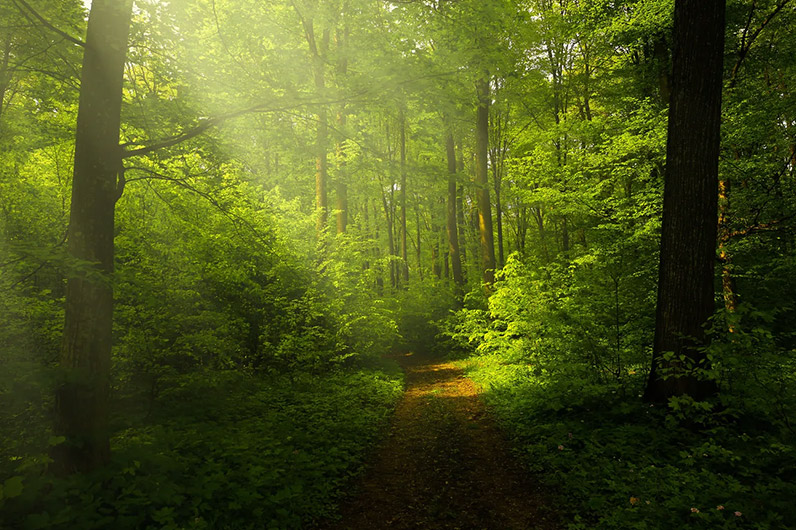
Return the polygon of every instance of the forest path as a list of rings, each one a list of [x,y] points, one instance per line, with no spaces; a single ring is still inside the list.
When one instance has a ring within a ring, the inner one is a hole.
[[[556,529],[554,513],[544,505],[544,497],[538,485],[533,484],[509,452],[505,441],[479,398],[479,389],[453,364],[407,353],[398,359],[406,373],[407,388],[395,412],[388,437],[378,449],[368,470],[361,480],[358,494],[341,506],[342,520],[325,527],[331,529],[375,530],[382,529]]]

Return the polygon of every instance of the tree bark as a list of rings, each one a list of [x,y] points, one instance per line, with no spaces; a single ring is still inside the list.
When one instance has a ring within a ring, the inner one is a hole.
[[[328,201],[327,192],[328,170],[327,148],[328,128],[328,113],[325,105],[320,104],[317,113],[316,146],[316,188],[315,192],[316,198],[317,223],[316,228],[319,235],[326,229],[328,222]],[[312,19],[302,20],[305,30],[305,34],[312,58],[313,73],[316,95],[321,98],[325,92],[325,58],[329,43],[330,33],[327,28],[323,31],[320,43],[317,42]]]
[[[419,278],[422,281],[424,277],[423,272],[422,262],[421,239],[421,228],[419,206],[419,201],[417,197],[415,197],[415,207],[416,233],[416,250],[417,270]]]
[[[671,93],[671,82],[669,70],[669,52],[665,37],[663,35],[656,37],[653,47],[653,52],[655,60],[657,64],[658,81],[660,98],[665,103],[670,101]]]
[[[462,274],[466,282],[467,246],[467,228],[464,211],[464,201],[465,189],[463,185],[459,185],[457,189],[457,219],[460,251],[462,264]],[[464,174],[465,170],[461,137],[456,143],[457,159],[457,170],[460,174]]]
[[[401,247],[402,269],[402,276],[405,284],[408,283],[409,277],[408,260],[407,237],[406,202],[407,171],[406,166],[406,119],[402,110],[400,116],[400,165],[401,187],[399,200],[400,200],[401,215],[400,226]]]
[[[737,311],[738,301],[734,278],[732,274],[732,258],[727,249],[727,244],[730,238],[729,216],[730,186],[730,182],[728,178],[724,178],[719,181],[719,192],[718,245],[718,254],[721,265],[722,277],[722,291],[725,308],[730,313]],[[731,325],[729,331],[735,331]]]
[[[62,473],[91,470],[108,462],[110,455],[108,416],[109,404],[113,301],[112,279],[114,250],[114,208],[118,197],[117,180],[121,175],[121,149],[119,145],[123,78],[133,0],[94,0],[89,17],[83,61],[76,136],[68,246],[69,255],[84,266],[71,272],[67,283],[64,332],[60,361],[64,379],[55,392],[55,433],[67,440],[53,449],[54,467]]]
[[[707,367],[708,360],[700,347],[705,341],[704,325],[714,311],[714,272],[717,239],[718,175],[725,10],[725,0],[677,0],[675,5],[672,90],[669,117],[658,291],[652,367],[644,398],[651,401],[664,401],[671,396],[688,395],[698,400],[715,393],[715,384],[689,373],[689,366]],[[664,359],[665,352],[674,352],[674,358]],[[662,377],[661,368],[667,373]]]
[[[457,168],[454,139],[452,133],[447,136],[446,143],[446,149],[448,168],[447,224],[447,232],[449,247],[450,260],[454,281],[457,287],[457,291],[460,295],[464,283],[459,246],[457,215]]]
[[[348,219],[348,194],[347,185],[346,162],[343,141],[343,136],[347,119],[345,103],[342,103],[337,115],[337,124],[340,131],[336,149],[338,161],[338,170],[336,178],[335,192],[336,200],[335,208],[336,212],[336,230],[337,234],[345,233],[347,229]],[[340,77],[346,77],[348,64],[347,59],[347,50],[349,30],[347,26],[345,29],[336,33],[336,40],[338,53],[340,56],[337,67],[337,72]]]
[[[489,192],[488,167],[489,115],[490,94],[489,80],[483,77],[476,82],[478,101],[476,131],[476,189],[478,208],[478,224],[480,239],[482,277],[484,283],[488,286],[494,283],[495,255],[490,196]]]
[[[1,121],[5,106],[5,102],[6,92],[10,83],[10,74],[9,63],[12,45],[11,36],[8,35],[3,47],[2,60],[0,64],[0,119]]]

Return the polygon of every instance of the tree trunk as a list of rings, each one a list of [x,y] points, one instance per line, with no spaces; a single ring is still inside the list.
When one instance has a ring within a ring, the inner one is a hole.
[[[382,195],[382,201],[387,227],[389,256],[396,256],[396,252],[394,238],[394,214],[391,210],[391,208],[388,203],[386,195],[382,186],[381,185]],[[397,285],[397,275],[395,269],[395,260],[390,260],[390,271],[391,287],[395,288]]]
[[[656,320],[652,367],[644,398],[661,402],[672,396],[689,395],[697,400],[715,392],[715,384],[688,373],[689,365],[707,367],[706,355],[699,348],[705,341],[704,325],[714,311],[714,269],[717,239],[718,177],[725,7],[725,0],[677,0],[675,5],[672,92],[668,126],[667,152]],[[663,358],[665,352],[674,352],[674,357],[667,361]],[[666,378],[662,378],[661,369],[666,370]],[[682,354],[686,362],[678,360]]]
[[[443,257],[440,248],[441,230],[439,224],[437,205],[437,201],[434,199],[431,203],[431,237],[432,267],[432,272],[437,279],[441,279],[443,270],[442,265]]]
[[[422,261],[421,240],[421,228],[419,206],[419,201],[417,197],[415,197],[415,207],[416,229],[416,250],[417,270],[419,278],[422,282],[424,276],[423,273]]]
[[[490,113],[490,139],[491,144],[488,154],[490,158],[495,199],[495,218],[498,244],[497,249],[497,267],[502,268],[505,263],[502,202],[502,181],[504,174],[505,157],[508,151],[508,141],[504,130],[509,120],[510,112],[507,102],[504,110]]]
[[[671,82],[669,70],[669,52],[665,37],[661,34],[655,41],[653,47],[653,52],[655,60],[657,64],[659,92],[661,100],[665,103],[670,101],[671,93]]]
[[[78,271],[72,271],[67,282],[64,331],[60,362],[63,380],[55,392],[55,433],[66,438],[65,442],[55,447],[53,453],[56,469],[62,473],[91,470],[108,462],[110,455],[108,416],[109,403],[113,301],[112,279],[114,248],[114,211],[118,193],[117,177],[121,177],[121,150],[119,144],[123,75],[132,10],[132,0],[94,0],[89,17],[81,77],[81,86],[76,134],[70,221],[68,235],[68,252],[72,258],[86,264]]]
[[[448,168],[447,224],[447,232],[449,247],[450,260],[454,281],[457,287],[457,292],[461,294],[461,289],[464,284],[459,246],[457,215],[457,169],[454,140],[453,135],[449,134],[446,141],[446,149]]]
[[[499,181],[495,184],[496,211],[495,213],[497,226],[498,244],[498,267],[503,267],[505,264],[504,249],[503,226],[501,192],[501,185]]]
[[[464,199],[465,191],[464,186],[459,185],[457,189],[457,218],[460,253],[461,257],[463,278],[466,280],[467,248],[467,235],[464,211]],[[457,159],[457,172],[464,175],[465,169],[461,137],[456,143]]]
[[[384,268],[381,259],[381,253],[379,243],[380,238],[379,229],[379,224],[378,220],[379,216],[377,201],[375,201],[373,207],[374,229],[374,258],[376,273],[376,290],[378,295],[381,296],[384,290]]]
[[[404,283],[408,283],[409,278],[408,261],[407,236],[406,205],[406,191],[407,181],[406,158],[406,120],[403,110],[400,115],[400,163],[401,185],[400,195],[401,219],[400,233],[401,241],[402,275]]]
[[[732,260],[726,246],[729,241],[729,202],[730,184],[729,179],[725,178],[719,181],[719,197],[718,242],[719,260],[721,264],[722,276],[722,291],[725,308],[728,312],[736,312],[738,304],[738,299],[735,286],[735,282],[732,272]],[[734,331],[731,325],[729,331]]]
[[[546,232],[545,228],[543,211],[541,205],[532,208],[532,214],[535,218],[539,232],[543,261],[545,265],[549,265],[550,259],[546,237]]]
[[[5,106],[5,100],[6,92],[10,83],[10,74],[9,63],[11,52],[12,43],[10,35],[7,39],[3,47],[3,54],[2,61],[0,65],[0,119],[1,121]]]
[[[476,133],[476,188],[478,208],[478,226],[480,238],[481,256],[481,265],[484,283],[488,286],[494,283],[495,258],[490,196],[489,192],[488,169],[488,163],[487,159],[488,151],[490,90],[488,79],[482,78],[476,83],[478,98]]]
[[[343,141],[346,122],[346,105],[342,102],[337,118],[338,132],[338,140],[336,149],[338,161],[338,172],[336,178],[335,192],[336,200],[335,208],[336,212],[336,234],[346,233],[348,221],[348,199],[347,186],[346,163]],[[347,50],[349,30],[347,26],[343,31],[336,31],[336,40],[338,55],[340,56],[337,67],[338,77],[342,79],[347,75]]]
[[[327,148],[328,126],[328,113],[325,105],[320,104],[317,113],[318,123],[316,133],[316,191],[317,231],[320,236],[326,228],[328,223],[328,202],[327,191],[328,171]],[[330,37],[329,29],[323,31],[321,42],[318,43],[315,35],[313,19],[303,21],[306,37],[312,57],[313,73],[316,95],[321,98],[325,93],[325,59]]]
[[[339,139],[337,146],[338,170],[336,178],[335,193],[336,202],[335,206],[336,214],[336,233],[341,234],[345,233],[347,229],[348,219],[348,199],[346,177],[346,162],[342,139]],[[344,129],[346,122],[345,108],[342,108],[337,117],[337,122],[340,129]]]

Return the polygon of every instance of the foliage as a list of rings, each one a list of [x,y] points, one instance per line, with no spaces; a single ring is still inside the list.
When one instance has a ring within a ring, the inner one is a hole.
[[[575,379],[550,379],[525,362],[509,362],[502,355],[488,354],[461,361],[472,378],[487,388],[486,399],[513,440],[518,455],[547,486],[560,494],[560,501],[573,516],[569,528],[639,529],[692,528],[789,528],[796,517],[791,499],[795,493],[796,456],[789,441],[793,433],[774,417],[771,409],[763,416],[752,416],[731,397],[725,404],[701,404],[674,398],[666,411],[636,399],[645,381],[641,374],[630,375],[628,384],[590,383]]]
[[[113,438],[114,456],[112,464],[92,474],[58,478],[45,475],[47,457],[35,455],[18,460],[16,474],[6,480],[0,500],[3,528],[104,528],[111,524],[117,528],[300,528],[311,519],[332,513],[333,502],[360,468],[363,458],[403,388],[395,365],[384,365],[379,369],[364,369],[320,375],[303,372],[266,377],[231,371],[205,371],[169,377],[149,412],[133,425],[119,430]],[[142,411],[123,409],[128,416]]]
[[[114,339],[112,365],[113,463],[93,474],[56,479],[47,474],[50,448],[64,441],[51,435],[51,414],[64,317],[66,277],[92,269],[66,252],[86,10],[81,0],[31,0],[0,4],[0,526],[151,528],[297,527],[329,511],[385,419],[401,385],[393,367],[382,373],[381,355],[397,349],[473,358],[467,363],[525,460],[561,491],[578,528],[774,528],[793,525],[793,449],[796,293],[796,130],[793,90],[796,85],[796,10],[789,2],[730,0],[727,14],[717,292],[708,353],[713,365],[699,374],[716,379],[722,392],[712,401],[672,400],[665,411],[639,403],[652,349],[671,52],[672,0],[555,0],[423,2],[196,0],[136,0],[122,95],[123,194],[115,205]],[[491,93],[488,164],[498,263],[494,285],[483,286],[475,167],[476,80],[487,79]],[[447,230],[448,136],[454,138],[455,209],[466,284],[453,286]],[[318,223],[325,192],[329,223]]]

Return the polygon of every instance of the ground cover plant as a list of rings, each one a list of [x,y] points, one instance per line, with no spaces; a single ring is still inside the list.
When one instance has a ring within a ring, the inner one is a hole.
[[[382,366],[349,370],[323,375],[302,373],[266,377],[225,372],[202,373],[178,377],[168,383],[144,418],[116,432],[111,442],[115,455],[108,466],[90,474],[57,479],[41,473],[46,467],[47,453],[15,458],[16,469],[6,481],[2,499],[4,528],[297,528],[329,513],[352,476],[356,475],[404,386],[397,365],[386,363]]]
[[[528,364],[505,362],[501,357],[487,355],[461,361],[469,376],[486,388],[485,397],[511,438],[515,451],[529,469],[560,494],[559,502],[573,517],[567,528],[790,528],[796,517],[790,500],[793,496],[796,461],[790,441],[790,433],[770,418],[734,417],[740,411],[729,408],[719,411],[691,411],[676,402],[668,410],[630,399],[641,390],[641,377],[625,386],[551,382],[534,375]]]

